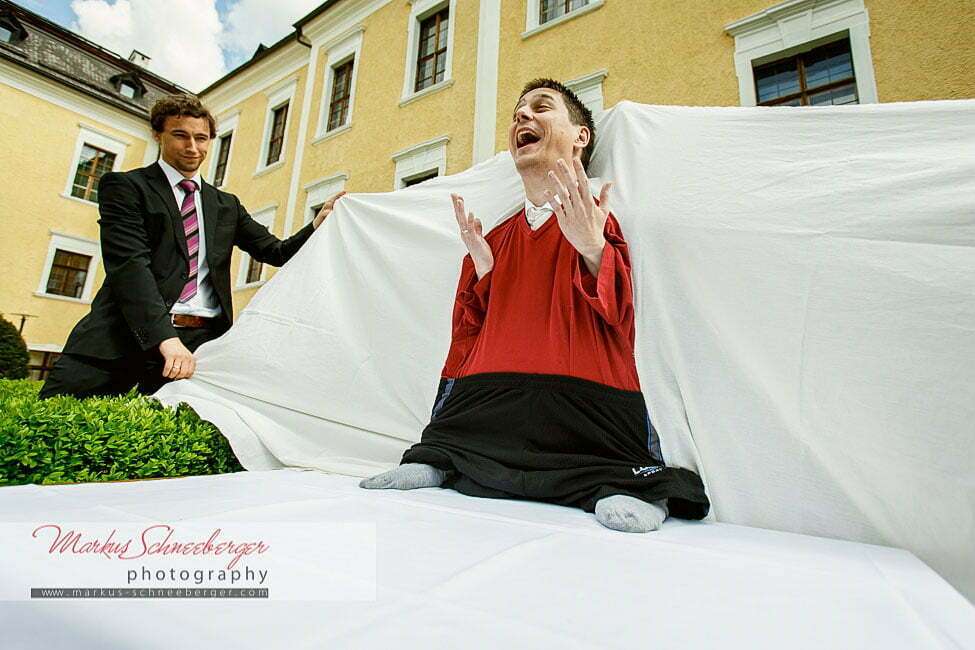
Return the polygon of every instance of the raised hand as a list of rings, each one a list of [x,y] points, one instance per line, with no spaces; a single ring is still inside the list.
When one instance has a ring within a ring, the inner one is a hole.
[[[595,276],[598,272],[605,243],[604,232],[605,225],[609,212],[608,207],[609,193],[612,183],[605,183],[601,189],[598,206],[591,194],[588,179],[581,161],[577,159],[573,161],[573,170],[569,167],[563,159],[558,159],[556,171],[549,171],[550,189],[545,191],[545,197],[552,204],[560,227],[567,240],[582,256],[589,271]],[[558,195],[561,202],[555,200],[553,195]]]
[[[335,202],[344,195],[347,193],[343,190],[330,198],[320,209],[313,222],[313,227],[317,229],[328,215],[330,214],[333,209]]]
[[[483,228],[479,219],[475,218],[473,212],[466,212],[463,198],[455,194],[450,194],[455,212],[455,217],[459,226],[461,238],[471,256],[478,279],[482,278],[493,269],[494,259],[491,249],[483,235]]]

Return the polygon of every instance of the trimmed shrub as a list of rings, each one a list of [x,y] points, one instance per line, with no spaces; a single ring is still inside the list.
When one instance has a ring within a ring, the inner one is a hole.
[[[26,344],[17,327],[0,316],[0,378],[21,379],[28,377],[28,361],[29,357]]]
[[[39,401],[36,396],[42,382],[0,380],[0,486],[33,483],[41,484],[107,481],[216,474],[242,470],[227,441],[212,424],[203,421],[184,403],[174,410],[134,391],[122,397],[94,397],[81,400],[63,396]]]

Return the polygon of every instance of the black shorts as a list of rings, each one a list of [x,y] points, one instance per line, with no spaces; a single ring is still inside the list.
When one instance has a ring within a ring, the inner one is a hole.
[[[615,494],[629,495],[648,502],[667,499],[671,516],[697,520],[706,516],[710,505],[699,476],[691,470],[666,466],[641,392],[623,390],[574,377],[515,373],[485,373],[457,379],[442,379],[430,422],[424,430],[420,441],[405,452],[401,463],[426,463],[448,472],[444,486],[471,496],[536,500],[594,511],[596,501]]]

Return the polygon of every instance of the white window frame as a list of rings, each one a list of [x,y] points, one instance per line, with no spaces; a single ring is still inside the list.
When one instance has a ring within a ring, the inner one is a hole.
[[[265,93],[267,104],[262,142],[254,176],[259,175],[284,165],[287,155],[288,132],[297,115],[297,108],[294,104],[297,84],[297,77],[295,76],[283,82]],[[272,164],[266,164],[273,122],[274,111],[285,104],[289,105],[284,131],[280,158]]]
[[[50,238],[48,250],[40,280],[34,295],[40,297],[85,304],[90,304],[95,283],[95,277],[101,257],[100,248],[100,243],[96,240],[56,230],[49,230]],[[59,249],[78,254],[90,256],[90,261],[82,294],[80,298],[51,294],[46,291],[56,252]]]
[[[604,108],[603,89],[603,81],[608,74],[607,70],[604,69],[564,82],[564,85],[574,92],[581,101],[593,114],[594,118],[603,112]]]
[[[859,103],[878,103],[878,97],[870,47],[869,15],[862,0],[788,0],[725,26],[725,32],[735,39],[735,68],[739,79],[740,106],[757,106],[754,72],[754,66],[795,55],[832,41],[839,40],[848,35]]]
[[[407,49],[403,91],[399,102],[400,106],[453,85],[452,66],[456,18],[456,0],[408,0],[411,5],[408,27]],[[419,91],[414,91],[416,76],[417,58],[419,45],[420,23],[429,16],[440,11],[448,7],[448,32],[447,55],[443,80]]]
[[[393,154],[392,158],[396,165],[394,183],[394,189],[401,189],[406,187],[406,180],[436,169],[439,177],[445,175],[447,156],[447,145],[451,139],[447,134],[418,144]]]
[[[605,4],[605,0],[591,0],[588,4],[548,21],[544,23],[539,23],[540,13],[540,0],[527,0],[527,8],[525,32],[521,33],[521,38],[527,38],[552,27],[553,27],[600,8]]]
[[[244,290],[262,286],[266,281],[267,265],[262,266],[260,279],[251,283],[246,282],[247,272],[252,257],[241,249],[238,271],[234,290]],[[264,207],[254,212],[250,215],[253,219],[273,232],[273,226],[276,216],[278,205],[279,204],[275,203]]]
[[[71,165],[61,197],[93,206],[98,203],[73,196],[71,193],[82,150],[85,144],[107,151],[115,155],[112,171],[119,171],[122,167],[126,149],[130,145],[131,141],[121,139],[85,123],[78,123],[79,132],[77,136]]]
[[[238,126],[240,112],[239,110],[226,117],[219,119],[217,122],[216,136],[213,141],[219,146],[217,150],[211,161],[208,173],[208,177],[215,181],[216,171],[219,159],[221,142],[221,138],[229,134],[235,134]],[[235,147],[231,138],[231,146],[228,156],[225,174],[222,185],[216,186],[222,188],[227,186],[230,174],[232,158]]]
[[[334,136],[351,128],[356,95],[357,77],[361,62],[361,52],[363,36],[366,26],[358,25],[349,32],[325,44],[322,48],[327,57],[327,62],[317,129],[313,144],[330,137]],[[328,118],[335,76],[335,70],[349,61],[353,59],[353,69],[350,87],[349,107],[345,123],[328,131]]]
[[[50,352],[60,354],[63,352],[63,345],[53,344],[32,344],[28,343],[27,346],[29,352]]]
[[[310,182],[304,186],[306,193],[306,198],[303,223],[305,225],[312,221],[314,217],[311,213],[312,207],[324,204],[331,197],[344,189],[349,176],[348,172],[340,172]]]

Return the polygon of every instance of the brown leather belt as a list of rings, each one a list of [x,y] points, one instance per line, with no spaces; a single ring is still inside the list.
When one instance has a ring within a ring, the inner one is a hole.
[[[198,328],[217,328],[220,319],[180,314],[172,314],[172,324],[177,327]]]

